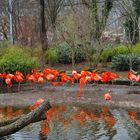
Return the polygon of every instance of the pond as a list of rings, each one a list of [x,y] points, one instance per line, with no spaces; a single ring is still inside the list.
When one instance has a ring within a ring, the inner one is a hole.
[[[137,110],[127,110],[119,108],[113,108],[109,109],[105,106],[101,107],[93,106],[88,107],[82,106],[70,105],[68,106],[61,105],[57,106],[54,106],[50,111],[48,114],[48,121],[43,121],[36,123],[32,124],[28,126],[16,133],[6,137],[0,138],[0,140],[139,140],[140,138],[140,112]],[[1,107],[0,112],[0,118],[6,117],[11,118],[14,116],[20,115],[24,113],[28,112],[28,109],[17,109],[10,107],[9,107],[2,109]]]

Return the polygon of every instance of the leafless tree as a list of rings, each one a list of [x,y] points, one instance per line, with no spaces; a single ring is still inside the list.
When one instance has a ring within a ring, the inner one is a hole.
[[[9,27],[8,12],[7,1],[3,0],[1,0],[0,5],[0,36],[4,38],[2,39],[8,39],[9,33],[8,34]]]
[[[126,38],[125,43],[129,53],[129,62],[130,70],[132,70],[132,63],[133,51],[133,47],[139,40],[139,17],[137,12],[136,14],[135,3],[137,1],[129,0],[118,0],[120,1],[116,1],[117,6],[124,20],[123,19],[122,26],[124,27],[125,31],[125,36]]]
[[[93,39],[95,39],[99,41],[101,37],[102,33],[104,30],[106,26],[107,20],[109,16],[111,10],[113,6],[113,0],[106,0],[102,1],[94,0],[82,0],[83,4],[90,9],[92,17],[92,20],[94,28],[92,32],[94,33],[92,33],[93,35]]]

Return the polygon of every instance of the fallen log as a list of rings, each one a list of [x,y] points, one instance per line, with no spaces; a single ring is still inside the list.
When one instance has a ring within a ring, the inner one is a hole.
[[[10,124],[16,121],[22,117],[26,115],[21,115],[23,116],[12,118],[14,119],[11,119],[0,121],[0,127],[2,127]],[[45,114],[41,114],[43,115],[39,117],[39,118],[32,122],[33,123],[43,120],[47,119],[46,118]]]
[[[8,123],[4,126],[0,127],[0,137],[6,136],[14,133],[20,130],[31,123],[32,123],[43,120],[44,118],[45,120],[45,112],[49,110],[51,107],[50,103],[48,101],[44,101],[40,106],[31,112],[26,115],[21,116],[18,120],[18,118]]]
[[[0,127],[8,125],[16,121],[22,117],[23,116],[24,116],[23,114],[22,116],[13,118],[14,119],[2,120],[0,122]]]

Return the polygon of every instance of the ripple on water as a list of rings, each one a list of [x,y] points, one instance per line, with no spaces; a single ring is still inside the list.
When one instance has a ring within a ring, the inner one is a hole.
[[[133,111],[129,112],[125,110],[115,109],[110,109],[110,110],[105,107],[101,108],[97,108],[92,107],[92,109],[75,106],[71,106],[63,107],[59,106],[54,108],[55,115],[49,123],[47,126],[45,121],[43,121],[32,124],[26,127],[20,131],[7,137],[1,138],[0,139],[1,140],[110,140],[108,139],[116,140],[138,140],[140,137],[140,127],[139,123],[140,117],[137,112]]]

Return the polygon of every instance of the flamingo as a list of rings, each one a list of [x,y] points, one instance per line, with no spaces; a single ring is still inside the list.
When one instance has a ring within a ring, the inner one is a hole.
[[[40,84],[44,84],[45,82],[43,78],[44,77],[39,76],[41,77],[38,77],[37,82]]]
[[[40,103],[41,105],[44,101],[45,100],[41,98],[37,100],[33,106],[32,104],[29,108],[31,111],[38,107],[39,105],[40,107]]]
[[[72,72],[72,76],[74,80],[79,80],[81,78],[81,74],[77,73],[77,71],[73,70]]]
[[[8,88],[11,88],[12,86],[12,78],[13,80],[15,76],[12,74],[7,74],[7,76],[5,72],[3,76],[5,79],[5,83],[6,83]]]
[[[109,89],[108,92],[104,95],[104,99],[107,101],[110,101],[112,97],[111,97],[110,93],[111,95],[111,91]]]
[[[97,84],[99,80],[100,81],[102,79],[98,74],[97,72],[93,72],[91,75],[91,81],[97,82]]]
[[[38,80],[33,76],[35,75],[30,75],[29,73],[26,77],[27,81],[29,81],[33,83],[34,83]]]
[[[29,81],[31,84],[31,88],[33,88],[33,84],[37,82],[37,80],[35,76],[33,75],[28,74],[26,77],[27,81]]]
[[[49,81],[51,85],[55,87],[55,86],[59,85],[60,82],[58,83],[59,82],[55,83],[53,82],[55,79],[56,81],[60,73],[59,72],[59,71],[51,69],[45,68],[43,71],[44,77]]]
[[[13,79],[15,76],[12,74],[8,74],[7,73],[6,78]]]
[[[80,89],[78,93],[78,98],[80,99],[83,89],[83,86],[89,82],[91,82],[91,77],[90,76],[87,76],[80,78]]]
[[[5,80],[5,84],[6,83],[8,88],[11,88],[12,87],[12,83],[10,78],[6,78]]]
[[[0,86],[2,86],[3,82],[3,75],[4,74],[0,73],[0,79],[1,81]]]
[[[92,80],[91,75],[93,74],[91,72],[82,70],[81,72],[80,83],[80,89],[78,93],[78,98],[80,99],[83,89],[83,86],[89,82],[93,81]]]
[[[20,89],[20,84],[23,82],[24,78],[23,74],[21,72],[17,71],[16,72],[16,76],[15,74],[14,79],[18,84],[18,92]]]
[[[33,74],[34,78],[35,76],[36,81],[34,82],[41,84],[42,86],[45,82],[44,78],[44,74],[40,72],[38,73]]]
[[[73,82],[73,78],[71,78],[64,73],[62,73],[61,76],[61,81],[63,84],[70,81],[72,84]]]
[[[136,82],[140,82],[140,75],[137,75],[136,80]]]
[[[44,77],[49,81],[51,81],[55,79],[56,77],[52,74],[48,74]]]
[[[137,76],[133,74],[133,73],[129,71],[128,74],[128,79],[132,81],[139,82],[140,82],[140,75],[137,75]]]
[[[5,80],[7,75],[5,71],[2,75],[2,80],[3,78],[1,85],[3,85],[4,78]]]
[[[107,72],[103,72],[102,74],[101,81],[104,83],[106,83],[110,81],[114,80],[121,77],[118,76],[120,75],[115,74],[117,73]]]

